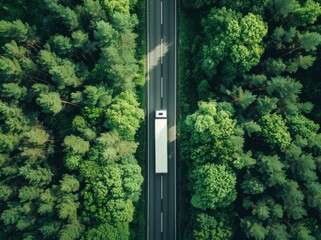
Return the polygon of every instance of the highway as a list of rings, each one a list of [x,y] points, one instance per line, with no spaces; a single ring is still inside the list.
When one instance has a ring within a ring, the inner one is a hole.
[[[146,94],[147,136],[147,212],[147,228],[146,232],[148,240],[176,240],[177,234],[176,182],[176,103],[177,81],[177,13],[177,0],[147,0],[147,71]],[[155,128],[154,124],[155,114],[155,109],[167,108],[168,124],[168,174],[155,174],[154,136]]]

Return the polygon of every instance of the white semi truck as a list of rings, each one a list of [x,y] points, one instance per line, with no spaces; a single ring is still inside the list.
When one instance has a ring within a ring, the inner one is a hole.
[[[168,143],[167,134],[167,113],[166,109],[157,109],[155,112],[155,172],[158,173],[167,173],[168,171],[168,150],[167,148],[168,146],[167,141]]]

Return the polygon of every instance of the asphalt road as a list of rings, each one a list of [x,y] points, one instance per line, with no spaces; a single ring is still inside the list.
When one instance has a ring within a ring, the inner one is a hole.
[[[148,171],[147,188],[147,240],[175,240],[177,235],[176,211],[176,110],[177,72],[176,68],[177,62],[176,30],[177,22],[177,4],[176,0],[147,0],[147,73],[146,96],[147,102],[146,106],[147,116],[147,132],[148,138],[147,167]],[[167,109],[168,125],[168,174],[155,174],[154,137],[155,128],[154,124],[155,114],[155,109],[163,108]]]

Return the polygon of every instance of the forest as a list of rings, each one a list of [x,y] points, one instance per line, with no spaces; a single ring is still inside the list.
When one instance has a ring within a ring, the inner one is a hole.
[[[17,0],[15,1],[0,1],[0,175],[0,239],[25,240],[51,239],[70,240],[78,239],[89,240],[105,239],[114,240],[135,239],[135,232],[131,226],[134,216],[137,203],[141,195],[143,179],[142,170],[137,161],[138,140],[135,136],[144,117],[141,95],[144,82],[142,46],[137,44],[140,32],[139,12],[145,1],[134,0]]]
[[[181,0],[180,5],[179,48],[180,108],[181,106],[179,181],[181,185],[179,205],[179,227],[180,239],[214,240],[223,239],[317,240],[321,238],[321,136],[320,132],[321,116],[321,68],[321,0]]]

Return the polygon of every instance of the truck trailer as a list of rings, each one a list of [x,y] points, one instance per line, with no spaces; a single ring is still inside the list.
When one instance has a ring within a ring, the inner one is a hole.
[[[155,173],[167,173],[168,171],[168,146],[167,141],[168,143],[167,134],[167,113],[166,109],[156,109],[155,114]]]

